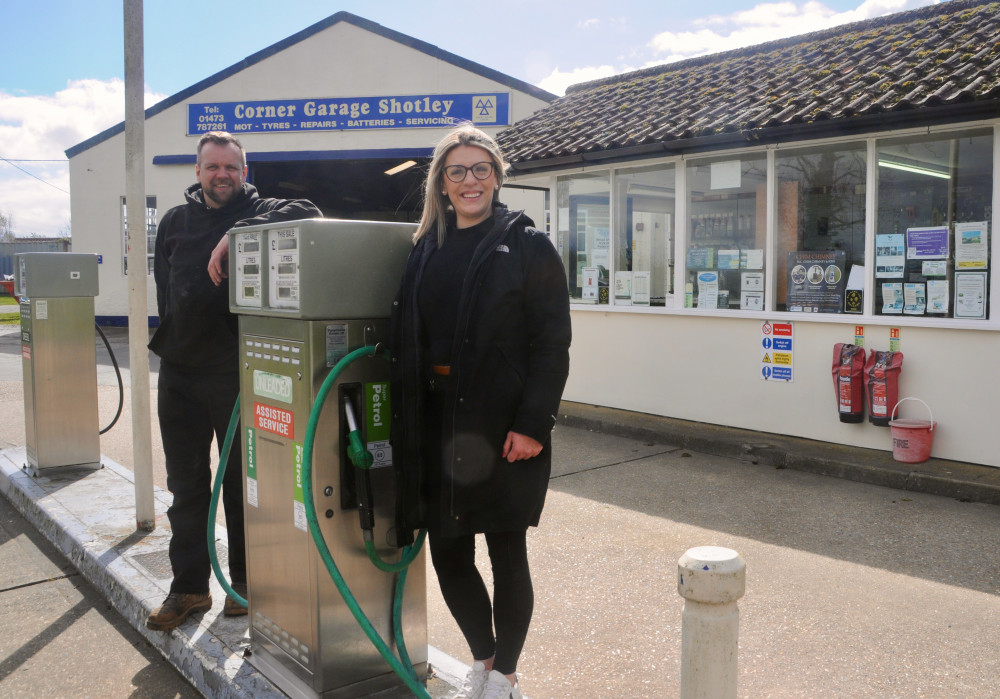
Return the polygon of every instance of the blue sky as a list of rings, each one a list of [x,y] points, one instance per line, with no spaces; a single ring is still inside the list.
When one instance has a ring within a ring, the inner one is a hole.
[[[320,2],[316,0],[242,1],[218,11],[206,10],[211,4],[189,0],[154,0],[145,3],[145,75],[147,107],[337,12],[347,11],[561,95],[569,84],[688,57],[730,49],[931,4],[936,0],[829,0],[802,2],[719,0],[709,4],[671,0],[506,0],[466,5],[438,0]],[[70,228],[68,169],[63,151],[124,119],[122,1],[10,0],[0,10],[4,38],[0,51],[0,213],[12,215],[16,234],[56,235]]]

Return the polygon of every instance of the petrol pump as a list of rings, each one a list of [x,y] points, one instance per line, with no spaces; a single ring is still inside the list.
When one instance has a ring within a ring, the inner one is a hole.
[[[98,416],[94,297],[98,294],[98,275],[97,256],[93,254],[60,252],[32,252],[15,254],[15,287],[20,298],[21,348],[24,385],[26,452],[28,467],[33,476],[71,469],[97,469],[101,467]]]
[[[303,492],[303,442],[319,389],[338,360],[359,349],[389,342],[389,312],[412,242],[413,224],[315,219],[232,229],[229,234],[230,309],[239,316],[243,461],[251,662],[291,697],[355,697],[401,684],[354,618],[327,571],[308,529]],[[319,527],[338,568],[368,619],[383,638],[392,640],[395,575],[376,568],[368,558],[358,516],[359,492],[370,487],[347,457],[348,433],[356,427],[373,459],[369,470],[375,547],[382,558],[397,556],[394,483],[389,432],[389,363],[380,356],[366,356],[342,368],[314,427],[311,481]],[[425,565],[422,552],[409,571],[399,622],[413,666],[420,677],[426,676],[427,654]]]

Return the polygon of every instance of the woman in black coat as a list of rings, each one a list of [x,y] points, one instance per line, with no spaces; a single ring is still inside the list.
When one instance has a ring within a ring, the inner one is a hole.
[[[571,333],[566,275],[556,249],[523,212],[511,212],[497,200],[507,167],[494,140],[467,124],[449,133],[437,146],[428,175],[423,213],[393,311],[393,447],[400,494],[397,514],[404,530],[428,528],[432,560],[445,600],[469,644],[474,661],[462,696],[467,697],[521,697],[516,681],[516,665],[530,624],[533,595],[526,550],[526,528],[538,525],[551,468],[551,432],[568,372]],[[485,533],[494,575],[493,604],[475,564],[475,534]]]

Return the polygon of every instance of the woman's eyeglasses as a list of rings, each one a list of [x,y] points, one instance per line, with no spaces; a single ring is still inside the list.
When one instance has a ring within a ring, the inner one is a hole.
[[[484,161],[475,164],[470,167],[462,165],[452,165],[444,168],[445,175],[451,181],[455,183],[459,183],[465,180],[467,171],[471,171],[476,180],[485,180],[493,173],[494,169],[493,163]]]

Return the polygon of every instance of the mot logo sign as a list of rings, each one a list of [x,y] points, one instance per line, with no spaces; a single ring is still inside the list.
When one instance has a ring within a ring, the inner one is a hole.
[[[497,99],[495,95],[479,95],[473,96],[472,123],[497,123]]]

